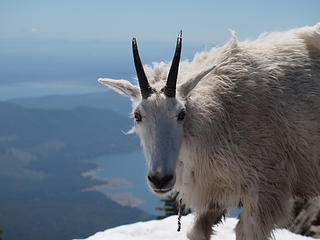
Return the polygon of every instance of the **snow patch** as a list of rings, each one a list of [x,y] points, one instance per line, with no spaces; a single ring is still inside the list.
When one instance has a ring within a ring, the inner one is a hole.
[[[181,221],[182,225],[182,228],[180,232],[177,232],[177,216],[173,216],[166,218],[162,220],[154,220],[146,222],[139,222],[133,224],[125,225],[99,232],[88,238],[86,240],[157,240],[185,240],[187,231],[191,226],[195,217],[191,214],[190,215],[182,217]],[[233,230],[238,221],[237,219],[233,218],[226,218],[226,221],[219,225],[215,229],[217,234],[210,239],[219,240],[235,240],[235,234]],[[299,235],[292,233],[287,230],[283,229],[278,229],[274,231],[275,240],[310,240],[314,238]]]

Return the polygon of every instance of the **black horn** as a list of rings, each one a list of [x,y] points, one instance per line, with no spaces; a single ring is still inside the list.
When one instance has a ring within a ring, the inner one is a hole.
[[[168,76],[167,82],[165,87],[164,90],[164,94],[168,97],[175,97],[176,91],[176,87],[178,72],[180,59],[182,42],[182,31],[180,31],[178,35],[175,53]]]
[[[133,38],[132,42],[132,46],[134,61],[139,84],[142,96],[144,99],[148,98],[151,94],[152,93],[152,89],[149,84],[142,65],[138,51],[137,43],[135,38]]]

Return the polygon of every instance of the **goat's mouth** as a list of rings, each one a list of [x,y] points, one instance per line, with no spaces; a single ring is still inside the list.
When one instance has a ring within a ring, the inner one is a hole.
[[[167,195],[172,189],[173,188],[168,188],[164,189],[151,189],[157,194],[163,196],[163,195]]]

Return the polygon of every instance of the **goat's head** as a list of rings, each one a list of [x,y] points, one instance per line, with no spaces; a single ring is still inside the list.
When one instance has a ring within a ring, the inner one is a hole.
[[[175,53],[165,86],[157,90],[150,85],[143,68],[139,55],[135,37],[132,41],[133,54],[135,66],[140,87],[132,85],[129,81],[123,80],[115,80],[103,78],[98,79],[101,83],[106,85],[123,95],[129,96],[133,103],[133,113],[135,120],[134,130],[140,137],[144,151],[148,166],[147,181],[152,191],[159,195],[163,195],[169,192],[173,187],[175,183],[175,174],[176,164],[183,139],[183,131],[184,119],[187,114],[185,107],[185,99],[193,88],[197,85],[200,80],[212,70],[214,66],[197,74],[176,87],[180,59],[182,39],[181,31],[178,36]]]

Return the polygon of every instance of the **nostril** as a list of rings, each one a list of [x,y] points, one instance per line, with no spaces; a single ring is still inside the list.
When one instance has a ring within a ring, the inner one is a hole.
[[[173,178],[173,175],[166,175],[162,180],[163,183],[166,184],[170,182]]]
[[[148,180],[151,182],[156,186],[160,185],[160,181],[156,176],[148,175]]]

